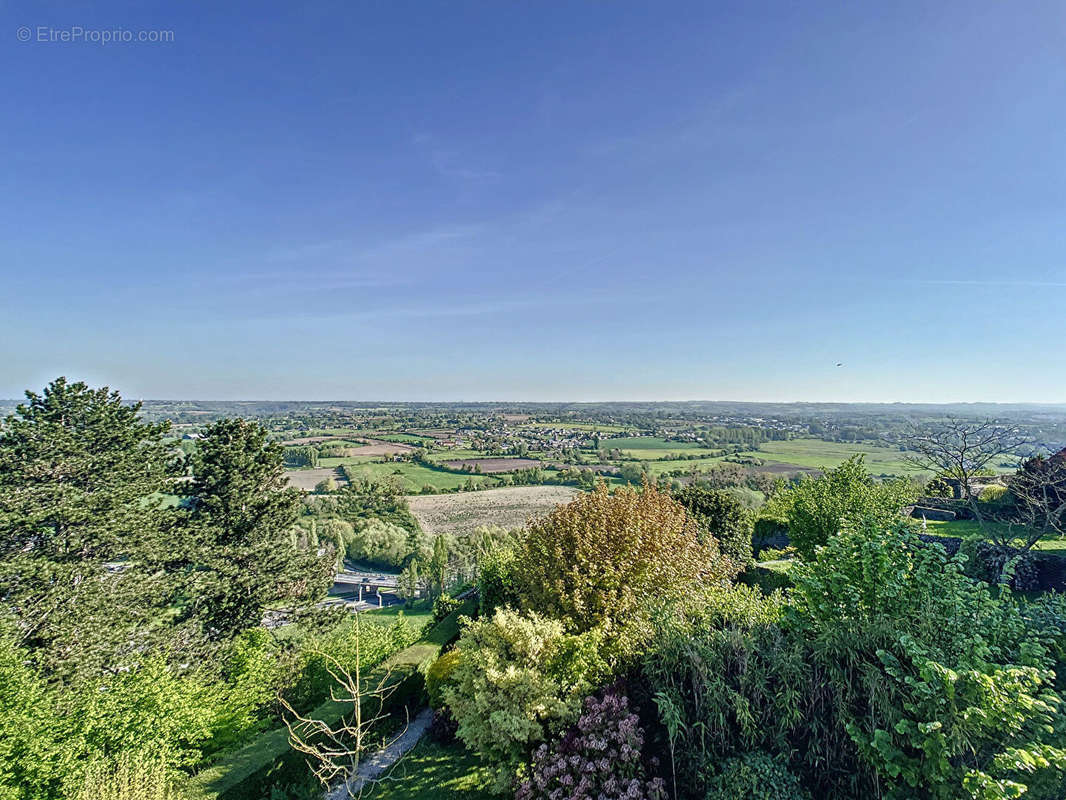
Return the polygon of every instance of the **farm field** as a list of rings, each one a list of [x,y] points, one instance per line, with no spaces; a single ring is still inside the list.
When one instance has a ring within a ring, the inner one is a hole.
[[[393,442],[405,444],[416,445],[434,440],[432,437],[417,435],[409,433],[375,432],[369,435],[376,439],[389,442]]]
[[[579,491],[571,487],[555,486],[530,486],[501,488],[456,494],[415,496],[409,498],[411,511],[428,534],[465,531],[481,526],[493,525],[505,528],[521,527],[530,516],[543,513],[573,498]]]
[[[686,472],[693,470],[704,472],[716,468],[722,464],[724,458],[720,456],[709,456],[705,458],[686,460],[649,461],[642,465],[645,471],[650,475],[654,477],[677,470],[682,470]]]
[[[284,473],[291,486],[307,491],[313,491],[316,485],[322,481],[332,477],[336,480],[339,486],[346,486],[348,482],[341,471],[329,466],[324,466],[312,469],[290,470]]]
[[[600,441],[600,447],[610,450],[620,449],[623,455],[629,458],[638,458],[642,460],[653,460],[682,453],[691,453],[695,451],[704,450],[709,453],[714,452],[704,448],[693,442],[673,442],[668,439],[661,439],[656,436],[627,436],[614,439],[604,439]]]
[[[439,490],[455,489],[465,486],[470,479],[481,486],[494,486],[499,482],[490,476],[452,473],[409,462],[367,462],[358,464],[357,469],[373,478],[379,479],[393,476],[400,479],[406,492],[412,494],[420,492],[423,486],[431,486]]]
[[[870,472],[878,474],[913,475],[922,471],[903,461],[901,452],[897,449],[870,444],[831,442],[818,439],[795,439],[765,442],[758,451],[751,451],[740,454],[768,461],[777,461],[817,469],[834,468],[855,454],[866,454],[866,465]]]
[[[477,466],[484,474],[509,472],[517,470],[544,466],[543,462],[535,459],[525,458],[501,458],[486,458],[454,459],[438,462],[453,469],[462,469],[466,467],[473,469]]]

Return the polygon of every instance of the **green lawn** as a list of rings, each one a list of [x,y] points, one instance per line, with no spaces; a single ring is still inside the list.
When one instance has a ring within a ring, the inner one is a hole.
[[[363,612],[371,621],[390,624],[402,615],[416,630],[422,629],[432,621],[432,605],[426,600],[419,600],[410,608],[405,608],[402,604]]]
[[[364,791],[362,796],[368,800],[448,800],[459,797],[469,800],[489,800],[495,796],[488,791],[489,777],[488,771],[475,756],[459,745],[443,746],[424,738],[407,756],[397,763],[382,781]]]
[[[966,538],[983,538],[984,534],[979,524],[974,520],[957,520],[953,521],[927,521],[927,532],[933,535]],[[1035,550],[1051,551],[1066,555],[1066,538],[1049,538],[1038,542],[1034,547]],[[1003,532],[1007,532],[1007,525],[991,522],[986,524],[990,530]]]

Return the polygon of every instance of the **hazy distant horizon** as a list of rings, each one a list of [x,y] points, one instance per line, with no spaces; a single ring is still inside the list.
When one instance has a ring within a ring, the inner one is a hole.
[[[1024,401],[894,401],[872,400],[852,401],[830,400],[691,399],[610,398],[606,399],[541,399],[488,397],[484,399],[470,398],[427,399],[334,397],[321,398],[293,397],[166,397],[134,396],[117,386],[108,384],[90,383],[94,388],[105,385],[119,392],[126,401],[147,403],[251,404],[264,403],[311,404],[394,405],[418,404],[437,405],[526,405],[530,406],[587,405],[641,405],[645,404],[702,405],[805,406],[871,406],[947,408],[951,407],[982,408],[1019,408],[1061,410],[1066,411],[1066,402]],[[0,406],[22,403],[26,396],[0,397]],[[30,390],[40,393],[44,385]]]

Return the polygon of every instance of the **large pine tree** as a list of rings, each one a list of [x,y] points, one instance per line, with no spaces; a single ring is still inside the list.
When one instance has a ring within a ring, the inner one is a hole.
[[[303,605],[323,596],[333,577],[334,554],[294,545],[289,532],[295,523],[300,503],[299,491],[286,487],[282,448],[268,441],[267,432],[261,425],[241,419],[224,419],[208,427],[193,458],[193,478],[187,489],[191,502],[186,523],[187,539],[196,544],[186,614],[201,624],[203,635],[210,640],[223,640],[248,627],[260,624],[265,607],[280,601],[288,605]]]
[[[169,423],[147,423],[140,418],[140,404],[128,405],[107,387],[96,389],[60,377],[39,394],[30,392],[0,429],[0,622],[34,655],[40,666],[58,680],[126,667],[132,657],[160,635],[160,612],[169,602],[169,586],[155,565],[160,550],[160,493],[170,490],[176,458],[163,441]]]

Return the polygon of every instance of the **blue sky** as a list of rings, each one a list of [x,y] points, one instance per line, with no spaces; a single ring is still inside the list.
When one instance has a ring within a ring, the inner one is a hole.
[[[942,2],[880,4],[541,2],[156,3],[0,2],[0,397],[14,397],[60,374],[115,386],[131,397],[346,399],[668,399],[1066,402],[1066,7],[1060,3]],[[173,31],[169,43],[49,42],[77,25],[84,30]]]

